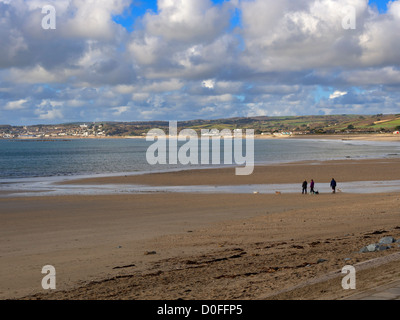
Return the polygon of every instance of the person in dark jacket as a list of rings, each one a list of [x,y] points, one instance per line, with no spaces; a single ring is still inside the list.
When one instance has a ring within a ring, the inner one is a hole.
[[[313,179],[311,179],[310,186],[310,192],[311,194],[315,194],[314,187],[315,184]]]
[[[302,194],[307,194],[307,188],[308,182],[305,180],[302,184]]]
[[[334,178],[333,177],[330,183],[330,185],[332,189],[332,193],[335,193],[336,189],[336,186],[337,184]]]

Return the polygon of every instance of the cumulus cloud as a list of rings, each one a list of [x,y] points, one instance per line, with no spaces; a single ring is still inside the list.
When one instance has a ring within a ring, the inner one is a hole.
[[[59,120],[63,118],[63,114],[61,110],[63,103],[56,101],[47,100],[43,100],[36,108],[34,112],[38,117],[38,119],[43,120]]]
[[[365,113],[398,112],[400,77],[400,44],[398,33],[400,26],[400,0],[389,2],[387,12],[383,15],[370,6],[367,0],[285,0],[277,1],[247,0],[223,1],[217,4],[210,0],[157,0],[157,11],[148,11],[135,19],[131,32],[113,20],[132,6],[134,11],[136,3],[129,0],[0,0],[0,107],[3,121],[15,122],[60,121],[74,121],[95,119],[114,120],[122,115],[127,120],[215,118],[220,117],[297,114],[323,114],[355,112]],[[41,26],[43,15],[41,8],[45,5],[54,5],[57,15],[57,29],[44,31]],[[344,19],[349,19],[349,8],[354,8],[355,29],[342,28]],[[329,93],[323,97],[316,97],[318,86]]]
[[[119,116],[124,113],[128,111],[129,109],[129,107],[125,106],[120,106],[122,107],[118,107],[112,108],[113,112],[112,114],[115,116]]]
[[[147,32],[155,36],[159,36],[168,41],[175,41],[187,43],[196,43],[209,41],[220,35],[221,31],[227,27],[229,23],[229,18],[227,10],[223,7],[215,7],[210,0],[158,0],[158,15],[146,14],[143,19]]]
[[[10,101],[5,105],[4,110],[16,110],[23,109],[25,108],[24,104],[28,101],[24,99],[20,99],[22,100],[14,101]]]
[[[212,79],[208,79],[210,80],[205,80],[202,82],[202,86],[205,88],[212,89],[214,89],[215,83],[216,82]]]
[[[345,95],[347,94],[347,92],[337,91],[336,91],[329,96],[330,99],[334,99]]]
[[[368,14],[368,6],[366,1],[360,0],[331,0],[297,1],[293,5],[293,1],[284,0],[279,2],[261,1],[243,1],[241,5],[245,27],[242,33],[246,46],[246,54],[242,61],[254,69],[258,68],[266,72],[277,71],[299,70],[339,66],[344,67],[359,64],[358,60],[361,54],[360,48],[358,44],[358,36],[363,30],[363,17]],[[347,30],[343,28],[342,22],[346,15],[345,7],[353,6],[358,16],[356,30]]]

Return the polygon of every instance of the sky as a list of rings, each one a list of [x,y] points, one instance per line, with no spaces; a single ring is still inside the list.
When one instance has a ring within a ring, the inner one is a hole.
[[[23,125],[81,122],[213,119],[236,117],[307,115],[400,113],[400,1],[362,0],[92,0],[0,0],[0,124]],[[54,15],[42,10],[46,5],[54,6]],[[54,22],[55,28],[44,28],[43,23]]]

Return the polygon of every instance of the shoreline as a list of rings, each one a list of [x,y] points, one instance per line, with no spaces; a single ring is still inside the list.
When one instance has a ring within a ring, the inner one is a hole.
[[[353,140],[376,141],[400,141],[400,135],[396,135],[392,133],[384,133],[380,134],[374,133],[368,134],[348,133],[344,134],[303,134],[281,135],[263,135],[259,134],[254,136],[255,139],[317,139],[340,140]],[[71,140],[100,139],[98,140],[107,139],[146,139],[146,136],[90,136],[86,137],[68,136],[62,136],[58,137],[39,137],[5,138],[0,138],[0,140],[9,141],[48,141]],[[245,139],[247,135],[243,134],[243,138]],[[167,134],[165,138],[170,138]]]
[[[0,190],[0,198],[48,197],[77,196],[104,196],[130,194],[132,195],[145,194],[155,194],[159,193],[172,194],[182,193],[185,194],[258,194],[268,195],[275,194],[298,194],[300,189],[298,184],[278,184],[264,185],[256,184],[231,186],[233,185],[223,186],[210,185],[188,186],[157,186],[135,185],[114,184],[110,185],[106,184],[96,185],[85,185],[84,191],[81,185],[72,185],[67,188],[59,185],[54,185],[43,187],[28,188],[24,190],[22,188],[5,190]],[[342,182],[336,192],[350,194],[376,194],[400,192],[400,180],[389,181],[362,181]],[[327,194],[332,192],[328,183],[321,184],[314,190],[319,194]]]
[[[333,177],[338,183],[338,192],[353,193],[377,193],[397,192],[400,188],[400,173],[398,169],[400,162],[400,158],[375,158],[373,159],[349,159],[318,161],[299,161],[280,163],[256,165],[253,174],[248,176],[235,176],[235,166],[226,167],[190,168],[141,173],[109,174],[90,176],[82,176],[6,179],[1,181],[0,198],[24,197],[67,196],[91,195],[95,196],[125,194],[178,193],[231,194],[240,194],[258,193],[262,194],[285,193],[297,193],[302,181],[314,179],[315,183],[315,190],[324,193],[330,193],[329,183]]]
[[[163,168],[162,164],[157,169],[151,168],[150,170],[140,171],[120,172],[88,174],[82,174],[63,176],[27,177],[22,177],[0,178],[0,185],[15,184],[17,185],[23,182],[27,182],[31,183],[36,182],[48,183],[53,182],[60,185],[65,185],[77,183],[82,183],[86,185],[92,182],[95,184],[110,183],[122,184],[126,183],[139,185],[144,184],[148,184],[148,179],[134,178],[137,177],[173,174],[179,175],[186,172],[195,173],[198,177],[198,170],[207,175],[212,170],[220,170],[224,175],[228,171],[242,166],[233,164],[229,165],[218,165],[216,166],[212,164],[204,165],[199,164],[192,167],[188,166],[183,166],[175,168]],[[254,164],[254,167],[257,172],[261,168],[269,167],[274,168],[281,168],[281,166],[285,166],[305,164],[331,165],[333,163],[343,161],[360,161],[359,163],[367,161],[376,161],[385,160],[385,162],[395,160],[399,153],[377,155],[360,158],[353,156],[343,156],[336,159],[314,160],[292,160],[280,161],[276,160],[263,163],[259,162]],[[289,137],[292,140],[330,140],[345,141],[353,139],[343,138],[349,135],[342,136],[343,139],[339,140],[337,135],[325,136],[327,135],[311,135],[297,138]],[[257,184],[286,183],[297,183],[299,178],[295,178],[291,180],[285,179],[282,181],[275,179],[262,181],[258,180]],[[362,178],[362,181],[397,180],[386,175],[385,177]],[[237,181],[231,185],[247,184],[251,183],[252,178],[246,179],[235,176]],[[389,141],[389,143],[400,141],[400,139],[393,141],[390,136],[386,135],[385,140],[379,140],[367,139],[371,142],[378,142]],[[194,185],[213,185],[218,184],[211,180],[211,183],[201,182],[199,183],[195,182]],[[354,137],[355,141],[366,141],[358,137]],[[361,181],[356,179],[347,179],[341,181]],[[154,181],[148,185],[158,185]],[[261,141],[269,138],[260,137]],[[254,177],[254,172],[248,177]],[[190,185],[190,184],[184,181],[184,185]],[[49,141],[56,141],[62,139],[48,140]],[[223,185],[227,185],[231,183],[223,183]],[[39,140],[32,139],[35,141],[43,141]],[[177,186],[176,182],[172,185]],[[159,185],[165,185],[164,182]]]

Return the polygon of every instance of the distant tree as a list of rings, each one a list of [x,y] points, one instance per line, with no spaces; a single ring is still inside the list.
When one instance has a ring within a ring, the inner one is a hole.
[[[355,129],[354,125],[351,124],[347,126],[347,130],[348,129],[350,130]]]

